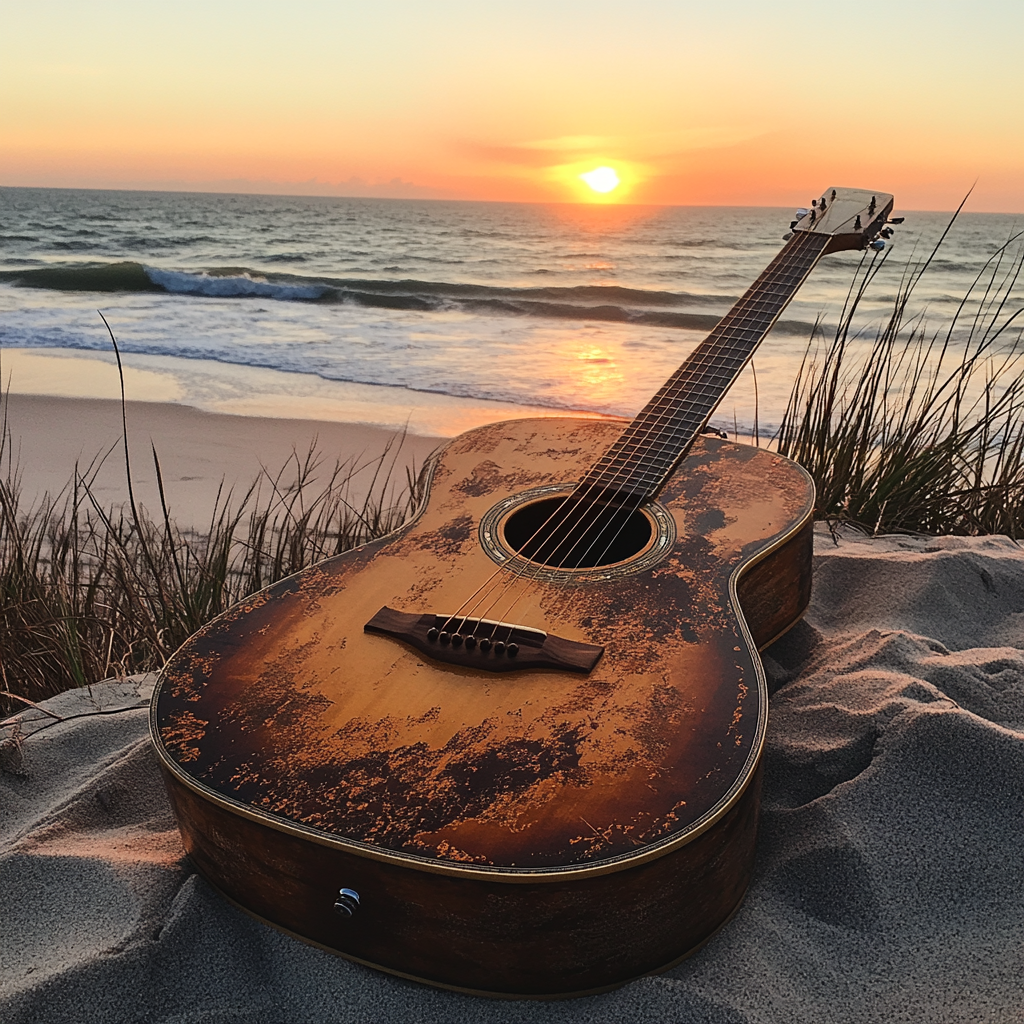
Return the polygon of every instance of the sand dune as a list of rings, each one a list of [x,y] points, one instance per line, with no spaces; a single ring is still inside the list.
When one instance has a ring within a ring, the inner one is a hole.
[[[61,715],[134,706],[138,709],[72,719],[26,738],[20,753],[8,742],[0,783],[0,886],[6,897],[0,924],[0,1013],[4,1021],[195,1022],[375,1021],[442,1022],[725,1022],[1018,1021],[1024,994],[1024,656],[1024,553],[1007,539],[832,538],[817,536],[816,593],[807,620],[770,650],[766,661],[774,688],[756,880],[738,916],[701,953],[660,977],[645,978],[602,996],[551,1003],[490,1001],[433,990],[354,965],[274,932],[226,903],[192,872],[182,852],[147,738],[146,679],[64,694],[46,706]],[[47,723],[42,714],[29,712],[20,727],[25,734]]]

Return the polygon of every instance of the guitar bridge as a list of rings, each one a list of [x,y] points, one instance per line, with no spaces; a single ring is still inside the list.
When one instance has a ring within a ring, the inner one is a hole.
[[[431,614],[402,613],[384,605],[364,626],[364,632],[387,636],[408,644],[434,660],[480,670],[494,672],[544,668],[590,673],[603,653],[604,647],[566,639],[534,628],[489,619]]]

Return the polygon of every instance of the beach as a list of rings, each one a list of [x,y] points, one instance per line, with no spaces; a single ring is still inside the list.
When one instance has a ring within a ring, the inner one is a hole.
[[[158,454],[168,508],[177,526],[202,530],[209,522],[219,495],[237,502],[264,468],[276,475],[296,454],[302,459],[313,446],[321,454],[323,478],[336,462],[354,467],[352,498],[363,498],[379,459],[388,452],[387,465],[395,463],[394,479],[404,486],[406,468],[419,467],[441,440],[367,424],[217,415],[175,404],[130,402],[125,405],[133,483],[137,502],[153,516],[160,516],[160,500],[152,449]],[[127,500],[121,404],[114,400],[11,395],[6,403],[25,504],[63,494],[75,471],[89,477],[93,465],[97,466],[91,489],[101,507],[122,506]]]
[[[0,97],[0,1024],[1017,1024],[1024,1021],[1024,226],[1024,4],[887,2],[843,17],[811,4],[496,4],[134,5],[6,5]]]
[[[601,995],[555,1002],[493,1001],[432,989],[344,961],[260,924],[222,899],[193,870],[184,855],[148,738],[147,703],[153,676],[68,692],[20,718],[21,747],[6,744],[0,782],[0,881],[8,898],[0,922],[0,1012],[10,1024],[33,1021],[282,1022],[286,1021],[675,1022],[682,1024],[899,1021],[947,1023],[1019,1021],[1024,910],[1024,866],[1019,842],[1024,821],[1024,553],[1006,538],[866,538],[820,530],[816,536],[815,593],[806,619],[765,654],[772,695],[758,851],[753,883],[737,916],[695,956],[668,971]]]
[[[764,655],[772,696],[757,866],[752,886],[737,917],[697,955],[668,972],[599,996],[556,1002],[497,1002],[431,989],[340,960],[260,924],[223,900],[194,872],[185,856],[148,739],[146,706],[152,675],[61,694],[5,728],[0,790],[0,882],[9,898],[0,922],[0,1008],[6,1021],[364,1021],[646,1021],[711,1022],[1009,1021],[1018,1019],[1021,992],[1019,950],[1024,939],[1024,862],[1020,854],[1024,807],[1024,555],[1008,538],[871,538],[821,527],[816,536],[814,599],[805,620]],[[217,415],[165,403],[131,403],[126,407],[140,500],[153,501],[153,477],[146,460],[150,438],[160,451],[172,510],[201,523],[221,481],[236,485],[316,440],[331,459],[374,459],[396,435],[379,425]],[[96,486],[99,497],[123,502],[119,404],[109,400],[13,395],[8,414],[28,493],[58,488],[75,462],[114,446]],[[419,464],[442,438],[409,434],[397,455],[398,465]]]
[[[461,431],[497,420],[542,414],[545,410],[501,403],[412,394],[402,389],[352,384],[330,403],[275,403],[269,416],[212,413],[175,402],[130,400],[123,405],[114,397],[73,397],[49,394],[9,393],[3,400],[24,510],[48,497],[60,500],[76,472],[89,479],[92,493],[102,508],[119,507],[128,500],[122,431],[127,427],[132,483],[139,506],[158,518],[162,513],[153,451],[157,453],[167,506],[175,523],[184,529],[206,528],[218,498],[237,501],[260,475],[285,473],[314,449],[321,465],[316,478],[324,482],[337,463],[350,480],[349,501],[360,503],[375,480],[378,489],[387,474],[394,490],[406,486],[406,470],[416,472],[438,445]],[[6,352],[6,361],[23,372],[10,379],[22,388],[40,383],[24,371],[39,362],[51,365],[47,385],[56,390],[108,394],[117,377],[109,374],[101,387],[94,380],[73,377],[78,361],[30,354],[26,360]],[[319,414],[348,415],[349,420],[313,418]]]

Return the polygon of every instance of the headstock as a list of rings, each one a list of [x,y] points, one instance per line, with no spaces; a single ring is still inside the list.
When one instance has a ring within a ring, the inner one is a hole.
[[[825,234],[831,236],[824,254],[851,249],[863,249],[869,246],[880,249],[886,245],[882,239],[891,236],[892,232],[884,226],[888,223],[902,223],[902,218],[888,221],[894,202],[893,195],[863,190],[838,187],[827,189],[820,199],[814,200],[810,209],[797,209],[797,219],[791,223],[791,231]]]

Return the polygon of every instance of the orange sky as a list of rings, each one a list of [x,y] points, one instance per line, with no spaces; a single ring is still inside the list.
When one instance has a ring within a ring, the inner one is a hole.
[[[602,164],[614,167],[624,183],[609,196],[616,202],[795,205],[830,184],[885,189],[906,209],[950,209],[977,180],[969,209],[1024,212],[1024,65],[1024,6],[1019,0],[846,2],[633,0],[623,3],[374,0],[374,5],[347,0],[275,2],[100,0],[92,3],[40,1],[6,7],[0,47],[0,184],[185,189],[512,200],[596,199],[577,175]]]

